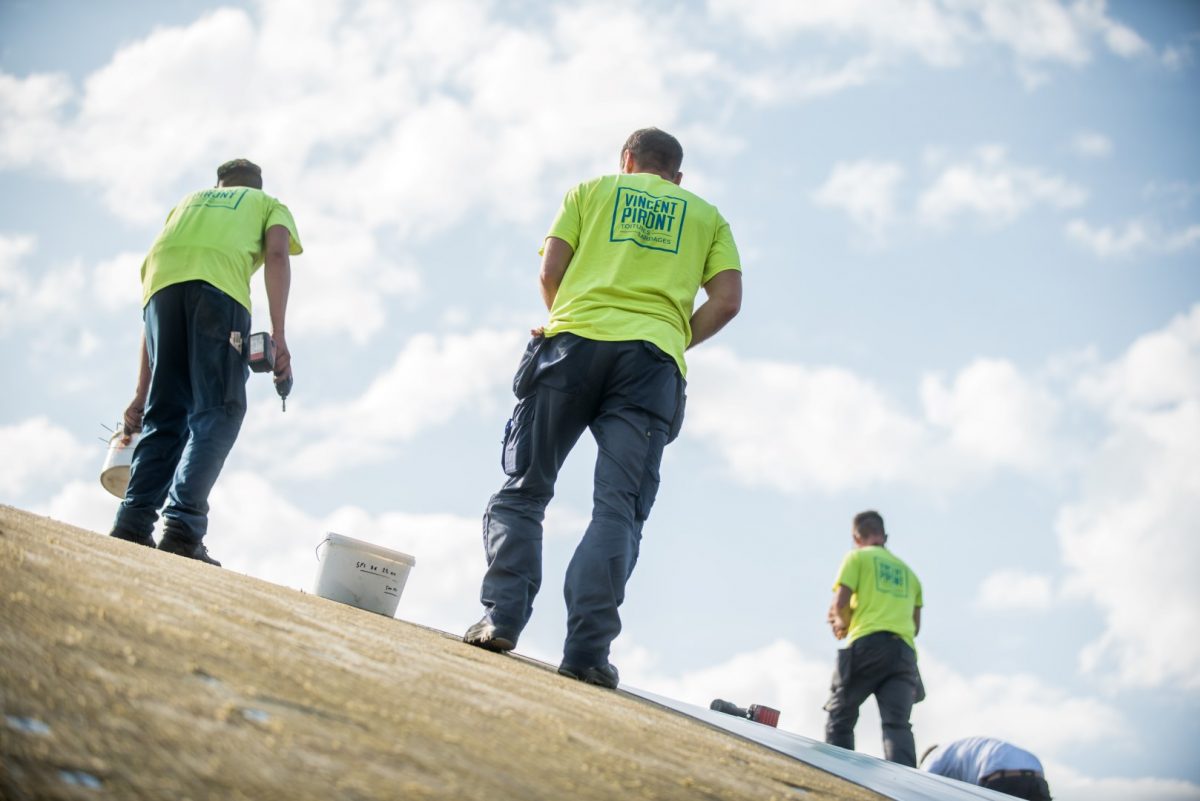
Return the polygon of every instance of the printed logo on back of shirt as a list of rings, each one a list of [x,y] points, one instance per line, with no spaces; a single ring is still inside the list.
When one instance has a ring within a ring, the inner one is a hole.
[[[682,198],[671,196],[657,196],[645,191],[626,187],[618,187],[614,208],[610,236],[610,242],[630,241],[641,247],[674,253],[678,253],[688,202]]]
[[[879,592],[904,598],[908,596],[907,571],[901,566],[882,559],[875,559],[875,588]]]
[[[216,188],[194,193],[188,203],[188,208],[198,207],[236,209],[249,190],[242,188]]]

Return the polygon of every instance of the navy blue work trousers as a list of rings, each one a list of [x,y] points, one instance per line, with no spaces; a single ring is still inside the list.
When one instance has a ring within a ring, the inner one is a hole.
[[[150,537],[160,508],[169,531],[187,541],[199,542],[207,532],[208,496],[239,433],[246,410],[246,381],[250,370],[241,352],[249,338],[250,314],[239,302],[204,281],[190,281],[165,287],[152,295],[144,311],[146,344],[151,366],[151,378],[144,414],[142,435],[133,454],[129,484],[113,526]]]
[[[912,705],[924,698],[924,690],[917,667],[915,651],[898,635],[884,630],[863,636],[838,652],[837,666],[831,684],[831,697],[824,707],[828,714],[826,729],[826,743],[853,750],[855,746],[854,730],[859,716],[859,708],[871,694],[875,696],[881,718],[884,755],[887,760],[916,768],[915,744],[910,723]]]
[[[542,578],[542,522],[562,464],[584,430],[590,430],[597,444],[592,518],[565,572],[564,593],[568,614],[563,663],[578,666],[603,665],[622,626],[618,612],[638,556],[642,530],[658,491],[663,448],[677,434],[682,421],[685,383],[673,358],[645,341],[597,341],[566,333],[531,339],[513,383],[518,402],[505,433],[502,460],[507,482],[488,502],[482,528],[488,568],[481,586],[481,601],[494,623],[516,636],[527,625]]]

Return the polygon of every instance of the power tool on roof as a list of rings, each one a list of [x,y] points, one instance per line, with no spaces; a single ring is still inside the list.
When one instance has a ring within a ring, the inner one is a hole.
[[[250,335],[248,349],[248,363],[251,370],[255,372],[267,372],[274,373],[275,365],[275,343],[268,332],[257,332]],[[282,411],[286,412],[286,399],[294,384],[290,375],[286,380],[275,382],[275,387],[282,403]]]
[[[753,704],[748,708],[741,708],[730,702],[720,699],[714,699],[710,705],[710,709],[727,714],[747,719],[760,724],[777,727],[781,711],[766,706]]]

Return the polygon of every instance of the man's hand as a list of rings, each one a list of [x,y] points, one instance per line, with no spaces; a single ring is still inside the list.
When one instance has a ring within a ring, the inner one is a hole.
[[[276,383],[285,381],[292,377],[291,362],[291,356],[285,339],[282,333],[273,333],[272,336],[275,346],[275,355],[274,378]]]
[[[141,432],[143,426],[144,408],[145,398],[135,397],[124,412],[123,417],[122,445],[128,445],[134,433]]]
[[[849,587],[839,584],[835,590],[832,602],[827,615],[827,620],[830,624],[833,635],[837,640],[843,639],[847,636],[851,621],[852,611],[850,604],[853,592]]]

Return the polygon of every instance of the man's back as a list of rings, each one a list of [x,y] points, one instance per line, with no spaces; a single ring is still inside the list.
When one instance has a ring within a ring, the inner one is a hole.
[[[575,252],[552,306],[546,335],[570,332],[586,338],[607,341],[642,340],[652,342],[675,359],[682,373],[686,373],[683,353],[691,340],[690,320],[697,291],[720,271],[741,266],[729,226],[716,208],[698,196],[657,175],[648,172],[605,176],[582,183],[568,192],[548,235],[565,241]]]
[[[264,232],[273,225],[281,225],[289,230],[289,255],[300,255],[302,248],[290,210],[275,198],[256,188],[234,186],[212,188],[191,193],[183,198],[172,211],[142,266],[143,306],[158,289],[188,280],[202,280],[214,286],[236,300],[245,308],[250,309],[249,281],[255,270],[264,263]]]
[[[1043,768],[1036,756],[1025,750],[999,739],[988,737],[968,737],[940,746],[932,752],[923,767],[925,771],[978,785],[983,778],[997,771],[1028,770],[1041,773]]]
[[[887,631],[900,635],[915,651],[915,635],[914,608],[923,605],[921,584],[910,568],[882,545],[855,549],[845,557],[836,583],[849,587],[854,593],[851,603],[853,611],[848,637],[850,642],[877,631]]]

